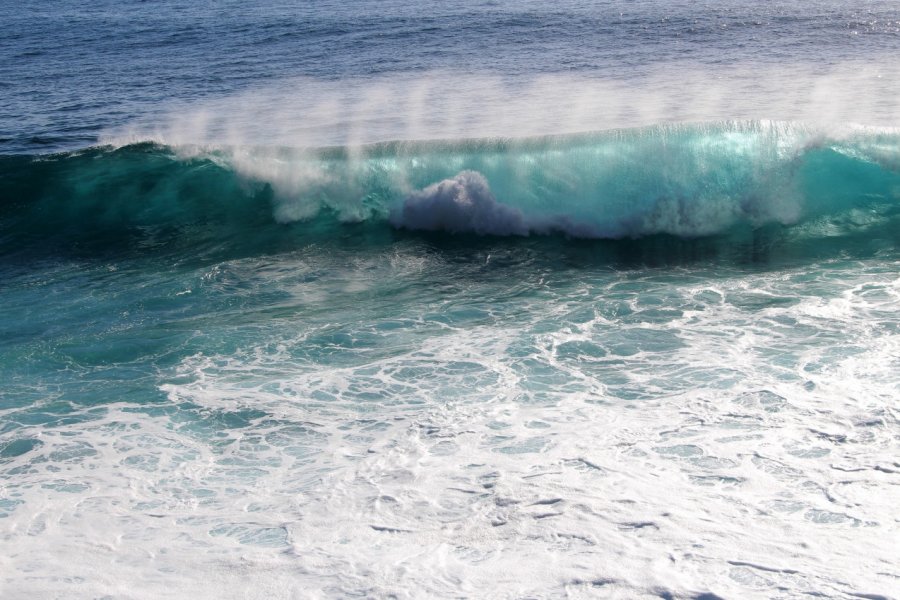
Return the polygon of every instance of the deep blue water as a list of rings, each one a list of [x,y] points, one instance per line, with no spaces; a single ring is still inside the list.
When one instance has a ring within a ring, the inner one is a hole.
[[[850,60],[890,62],[900,49],[897,8],[894,2],[726,2],[452,2],[423,4],[406,2],[224,2],[49,2],[25,9],[18,3],[1,3],[0,76],[4,100],[0,115],[1,152],[40,152],[91,145],[105,129],[153,112],[172,99],[193,101],[247,90],[263,84],[300,76],[337,80],[395,73],[421,73],[444,69],[518,76],[573,73],[627,80],[672,61],[688,61],[709,69],[726,70],[745,64],[760,68],[801,63],[819,73]]]
[[[254,2],[47,2],[34,7],[0,0],[0,597],[152,598],[437,597],[894,597],[900,575],[896,568],[900,316],[900,9],[896,2]]]

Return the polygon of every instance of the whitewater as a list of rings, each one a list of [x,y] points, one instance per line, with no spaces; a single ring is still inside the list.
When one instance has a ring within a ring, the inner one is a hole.
[[[900,12],[892,2],[722,3],[559,3],[505,2],[285,4],[60,3],[27,10],[0,0],[0,380],[0,598],[805,598],[899,598],[900,582],[900,118]]]

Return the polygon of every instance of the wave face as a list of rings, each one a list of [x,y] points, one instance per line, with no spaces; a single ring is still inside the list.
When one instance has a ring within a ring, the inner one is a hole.
[[[739,228],[757,228],[769,225],[794,226],[829,237],[893,222],[900,197],[900,133],[892,130],[855,129],[837,132],[781,122],[739,122],[658,127],[578,135],[510,140],[470,140],[385,143],[365,146],[317,149],[169,146],[148,143],[40,157],[0,157],[0,191],[3,241],[19,245],[59,238],[97,245],[123,241],[144,244],[254,243],[274,238],[299,238],[354,223],[376,228],[500,236],[555,234],[576,238],[605,239],[639,238],[661,234],[687,238],[722,235]]]

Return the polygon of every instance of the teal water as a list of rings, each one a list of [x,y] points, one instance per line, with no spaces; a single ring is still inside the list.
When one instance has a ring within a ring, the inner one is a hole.
[[[736,122],[717,124],[666,126],[592,134],[525,139],[387,143],[349,148],[305,149],[254,147],[169,147],[147,144],[37,157],[17,156],[2,158],[6,221],[4,229],[14,245],[18,236],[72,238],[101,246],[116,237],[143,244],[177,244],[181,249],[215,243],[245,246],[248,252],[265,251],[273,239],[298,245],[324,227],[350,223],[367,227],[498,235],[558,234],[574,238],[617,239],[666,234],[689,238],[727,233],[733,227],[804,226],[816,220],[835,222],[858,216],[862,228],[889,221],[896,200],[899,136],[894,130],[865,128],[829,131],[799,123]]]

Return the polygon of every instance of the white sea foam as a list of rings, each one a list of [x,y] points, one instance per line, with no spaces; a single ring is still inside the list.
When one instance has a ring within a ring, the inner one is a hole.
[[[304,305],[305,321],[279,320],[258,340],[222,354],[191,356],[159,377],[170,404],[160,410],[111,405],[84,422],[46,427],[22,425],[14,435],[40,442],[28,451],[3,461],[0,591],[5,598],[69,595],[151,598],[172,590],[199,598],[380,597],[465,596],[498,597],[629,597],[764,597],[778,588],[785,597],[891,595],[896,588],[897,426],[897,263],[821,264],[773,272],[709,274],[671,271],[546,273],[540,279],[496,282],[489,272],[472,271],[468,289],[428,296],[399,315],[393,308],[413,280],[441,279],[464,266],[401,248],[347,262],[342,257],[283,257],[239,261],[211,269],[202,285],[264,286]],[[381,295],[348,282],[380,282]]]

